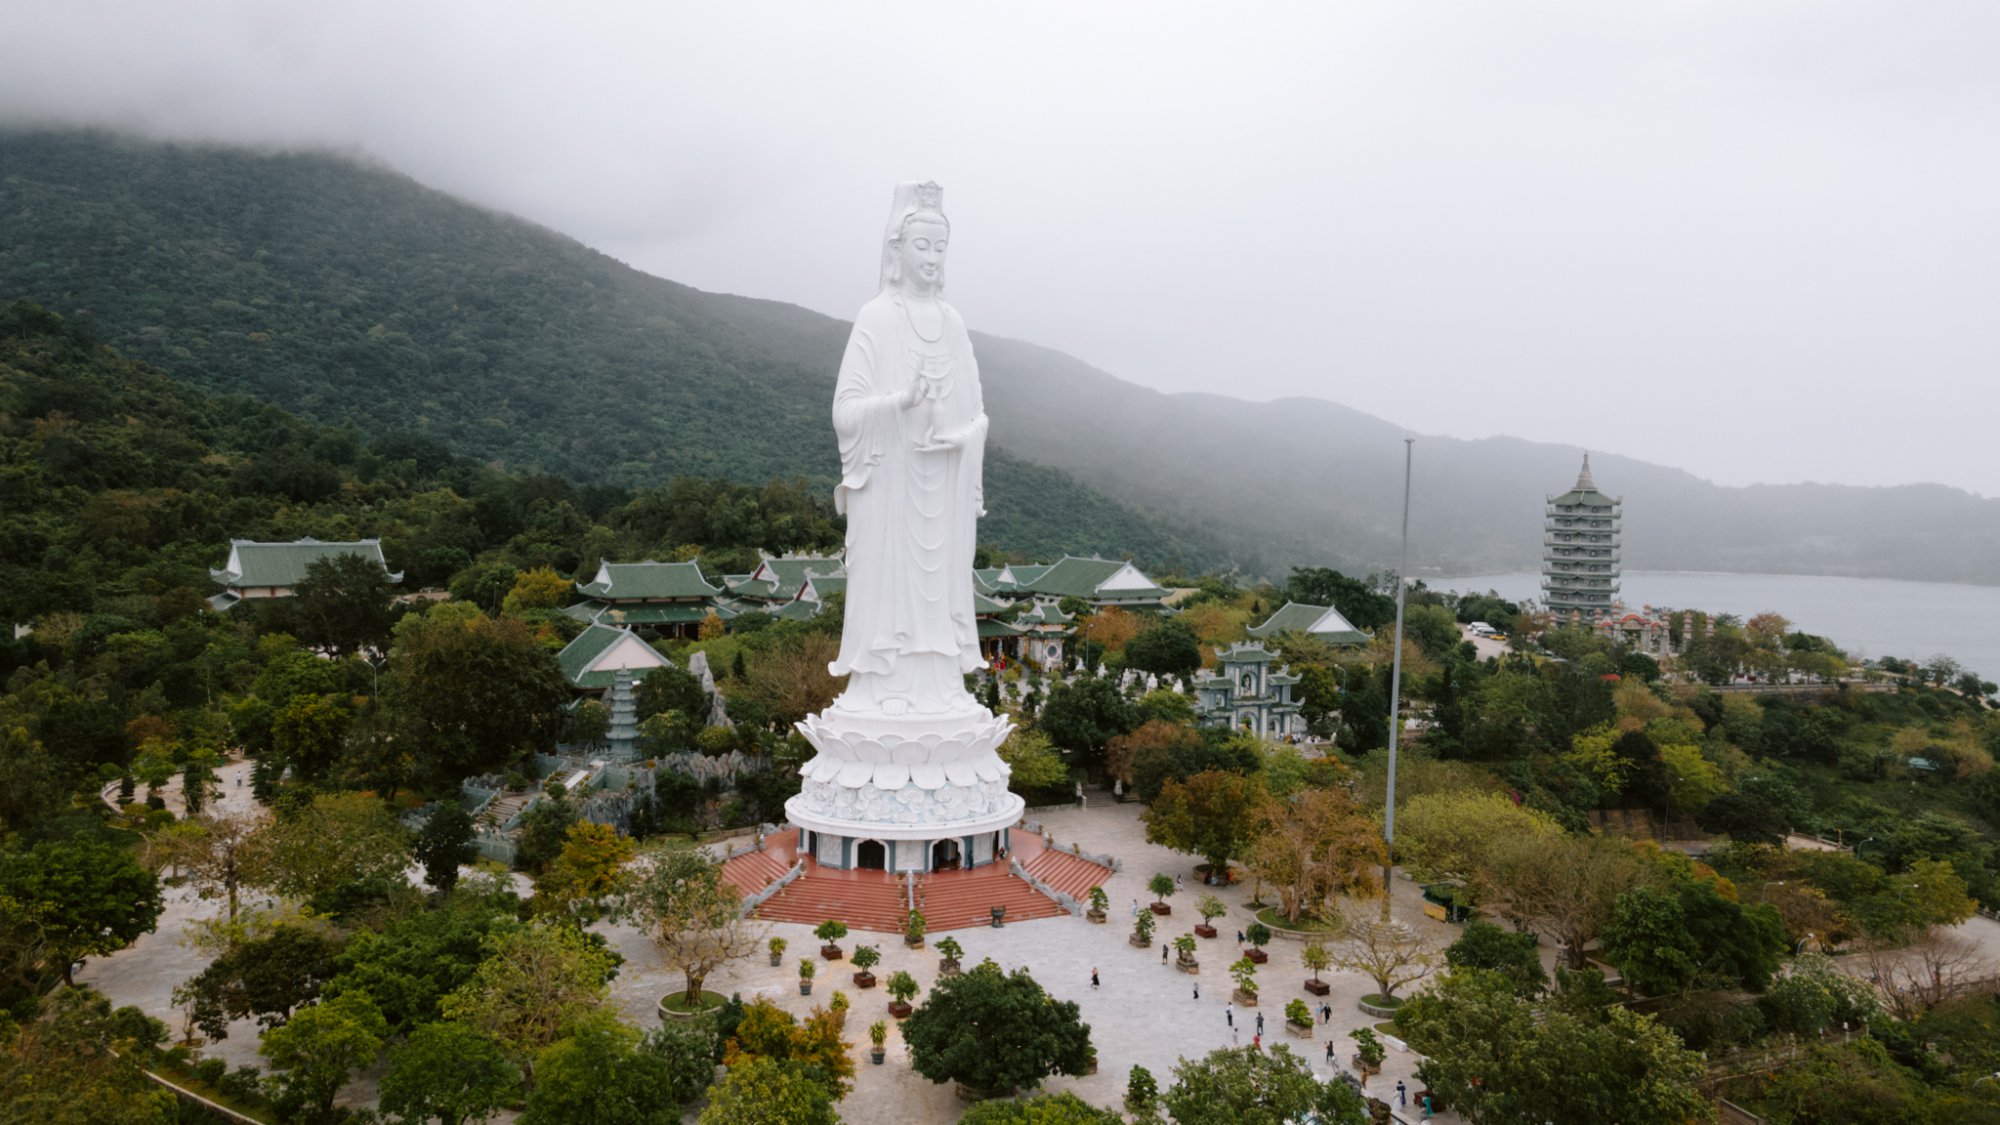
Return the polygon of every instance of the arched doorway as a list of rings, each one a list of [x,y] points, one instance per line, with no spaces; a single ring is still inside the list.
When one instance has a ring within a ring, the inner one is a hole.
[[[961,846],[955,838],[936,841],[932,849],[932,870],[937,871],[957,868],[961,862]]]
[[[886,847],[881,841],[871,839],[858,842],[856,850],[855,866],[859,869],[882,870],[886,868]]]

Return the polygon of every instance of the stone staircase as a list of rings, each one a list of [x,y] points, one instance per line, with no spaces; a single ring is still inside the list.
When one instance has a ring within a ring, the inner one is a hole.
[[[723,866],[722,878],[746,897],[756,893],[783,876],[789,869],[789,864],[770,851],[756,850],[728,859]]]
[[[1052,888],[1067,894],[1086,904],[1090,887],[1102,885],[1113,873],[1100,864],[1059,850],[1049,849],[1023,863],[1024,870]]]

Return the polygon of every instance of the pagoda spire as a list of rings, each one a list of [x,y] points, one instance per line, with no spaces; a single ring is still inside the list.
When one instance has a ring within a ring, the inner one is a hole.
[[[1584,451],[1582,465],[1575,487],[1576,491],[1595,491],[1596,489],[1591,475],[1589,461],[1589,453]]]

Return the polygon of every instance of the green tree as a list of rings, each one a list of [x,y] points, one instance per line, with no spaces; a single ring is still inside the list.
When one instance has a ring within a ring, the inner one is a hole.
[[[294,696],[275,712],[271,728],[272,750],[282,765],[291,767],[297,777],[308,781],[324,779],[340,759],[353,723],[354,715],[345,697],[337,694],[302,693]]]
[[[312,924],[286,924],[273,927],[269,932],[229,948],[174,994],[189,1003],[196,1025],[213,1041],[227,1038],[229,1021],[253,1016],[266,1028],[284,1023],[295,1009],[318,998],[323,985],[335,974],[340,945],[333,937]]]
[[[1434,660],[1442,662],[1452,658],[1462,640],[1456,616],[1442,605],[1419,605],[1407,606],[1405,617],[1405,635],[1416,642],[1426,655]]]
[[[145,1055],[165,1040],[165,1028],[131,1006],[113,1011],[109,1002],[93,990],[64,987],[45,998],[36,1017],[0,1035],[0,1119],[31,1125],[168,1125],[182,1120],[174,1095],[150,1082],[142,1069]]]
[[[363,651],[379,651],[385,647],[397,614],[388,573],[376,559],[359,554],[345,554],[313,561],[295,588],[292,603],[300,641],[333,654],[337,660]]]
[[[1467,924],[1459,939],[1445,950],[1445,961],[1453,968],[1476,968],[1500,972],[1514,982],[1516,991],[1527,998],[1537,995],[1547,986],[1547,976],[1542,967],[1533,934],[1509,931],[1484,920],[1475,920]]]
[[[634,855],[635,844],[614,826],[578,821],[569,825],[563,846],[557,857],[542,870],[535,883],[535,907],[541,911],[567,914],[587,923],[596,919],[605,901],[620,890],[624,868]]]
[[[1357,629],[1370,630],[1394,621],[1395,599],[1376,590],[1368,583],[1348,577],[1330,568],[1316,567],[1294,567],[1286,586],[1286,595],[1289,600],[1306,604],[1335,607]]]
[[[259,1052],[284,1073],[281,1079],[285,1100],[294,1100],[324,1113],[331,1109],[334,1097],[355,1070],[368,1066],[380,1051],[388,1032],[385,1020],[367,997],[359,994],[332,998],[299,1010],[288,1021],[263,1033]]]
[[[1160,618],[1142,630],[1127,643],[1124,650],[1124,664],[1128,668],[1165,676],[1191,676],[1200,669],[1202,660],[1199,642],[1192,628],[1177,618]]]
[[[997,751],[1010,768],[1009,788],[1017,792],[1031,793],[1064,785],[1069,779],[1069,769],[1059,753],[1054,750],[1048,738],[1038,732],[1016,729]]]
[[[676,1125],[681,1119],[680,1105],[665,1094],[670,1087],[669,1064],[660,1054],[641,1049],[641,1034],[605,1010],[586,1015],[538,1055],[535,1067],[536,1080],[519,1120],[524,1125]]]
[[[434,1118],[444,1125],[486,1121],[513,1098],[520,1085],[520,1072],[489,1038],[461,1024],[435,1021],[416,1028],[405,1042],[389,1049],[387,1069],[380,1083],[380,1111],[407,1125],[423,1125]]]
[[[1076,681],[1055,684],[1039,715],[1037,726],[1053,743],[1075,755],[1080,763],[1092,766],[1102,761],[1106,746],[1115,737],[1131,732],[1140,725],[1137,710],[1118,690],[1115,681],[1100,677],[1087,677]]]
[[[839,1125],[840,1118],[835,1108],[835,1095],[804,1066],[755,1056],[731,1067],[723,1081],[710,1089],[708,1104],[699,1117],[699,1125]]]
[[[26,851],[0,852],[0,904],[7,904],[37,935],[43,965],[60,971],[65,984],[74,984],[73,971],[85,958],[115,952],[153,929],[163,906],[156,878],[139,864],[130,851],[105,842],[79,838],[38,843]]]
[[[439,1020],[440,1000],[471,979],[486,957],[490,937],[522,928],[516,917],[517,899],[509,892],[486,889],[486,881],[480,879],[436,908],[411,911],[389,919],[379,930],[359,929],[340,953],[338,972],[323,990],[329,996],[360,990],[372,998],[394,1032],[403,1034],[418,1026]]]
[[[1311,1118],[1329,1125],[1365,1125],[1370,1119],[1361,1096],[1344,1082],[1318,1083],[1306,1062],[1281,1043],[1263,1051],[1250,1047],[1219,1050],[1197,1060],[1182,1059],[1174,1068],[1175,1080],[1162,1099],[1169,1118],[1178,1125],[1283,1125]]]
[[[375,796],[357,792],[321,793],[302,808],[283,810],[267,831],[266,851],[272,888],[286,896],[331,911],[358,893],[377,893],[398,883],[409,857],[407,838],[394,813]]]
[[[1032,1088],[1052,1073],[1075,1075],[1083,1072],[1091,1052],[1088,1025],[1081,1022],[1075,1002],[1053,1000],[1023,968],[1007,975],[990,958],[966,972],[939,980],[924,1004],[904,1022],[903,1037],[911,1046],[913,1068],[934,1082],[956,1081],[990,1096],[1020,1087]]]
[[[1226,871],[1230,860],[1242,854],[1261,820],[1263,806],[1271,799],[1257,778],[1209,770],[1182,782],[1168,781],[1144,816],[1147,841],[1201,856],[1213,871]]]
[[[445,997],[439,1007],[443,1018],[461,1022],[493,1039],[531,1078],[534,1056],[557,1039],[564,1028],[605,1002],[616,961],[601,945],[567,924],[543,924],[494,934],[487,939],[488,954],[468,981]]]
[[[706,978],[730,962],[757,952],[759,938],[742,918],[739,892],[722,878],[721,866],[696,848],[669,848],[652,851],[638,863],[634,876],[619,905],[619,914],[644,930],[660,950],[664,964],[684,974],[684,1003],[698,1006]]]
[[[1787,945],[1780,916],[1769,905],[1745,905],[1723,898],[1710,881],[1680,881],[1668,888],[1636,887],[1619,897],[1612,922],[1603,935],[1605,956],[1619,967],[1632,987],[1647,995],[1664,995],[1708,982],[1733,983],[1754,992],[1764,989]]]
[[[1096,1108],[1069,1091],[1058,1094],[1041,1094],[1022,1101],[996,1099],[978,1102],[959,1117],[959,1125],[1123,1125],[1124,1118],[1117,1112]]]
[[[538,801],[529,807],[522,817],[521,833],[518,839],[515,860],[517,867],[537,874],[559,855],[571,826],[580,820],[575,804],[564,795]]]
[[[466,603],[440,602],[423,614],[408,614],[397,624],[384,684],[400,739],[410,739],[432,782],[454,781],[479,770],[497,768],[530,752],[551,750],[560,725],[560,708],[570,694],[554,656],[518,618],[491,619]]]
[[[426,883],[443,894],[449,895],[458,883],[459,867],[473,863],[479,854],[473,842],[475,825],[470,815],[458,800],[446,799],[440,803],[414,837],[411,851],[424,870]]]

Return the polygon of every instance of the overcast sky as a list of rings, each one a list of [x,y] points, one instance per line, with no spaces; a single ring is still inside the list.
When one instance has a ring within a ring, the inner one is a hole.
[[[1376,3],[565,3],[63,2],[12,5],[0,43],[0,111],[7,119],[111,124],[163,136],[356,147],[440,188],[537,220],[651,272],[699,287],[789,301],[846,318],[873,292],[877,241],[895,180],[936,178],[954,224],[950,295],[973,327],[1065,349],[1129,380],[1166,391],[1209,389],[1249,398],[1324,396],[1426,433],[1556,440],[1679,466],[1723,483],[1940,481],[2000,496],[2000,3],[1781,2]]]

